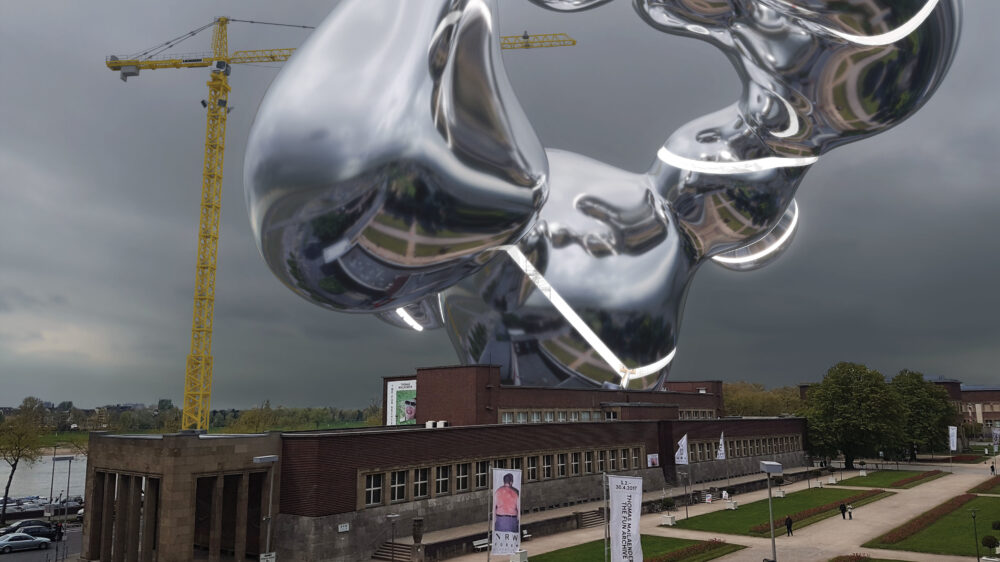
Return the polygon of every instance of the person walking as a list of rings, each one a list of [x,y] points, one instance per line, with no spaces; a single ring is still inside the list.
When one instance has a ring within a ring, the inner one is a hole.
[[[853,520],[853,505],[849,504],[847,506],[848,516],[848,520]]]
[[[995,476],[996,474],[996,468],[995,463],[996,462],[992,463],[990,468],[991,474],[991,476]]]
[[[842,518],[846,520],[846,518],[847,506],[843,503],[839,504],[839,509],[842,515]]]
[[[785,521],[784,521],[786,529],[786,536],[793,536],[792,527],[793,529],[793,521],[790,516],[791,515],[786,515]]]

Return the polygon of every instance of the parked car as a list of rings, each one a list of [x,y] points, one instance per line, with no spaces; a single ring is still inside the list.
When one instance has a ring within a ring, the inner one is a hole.
[[[29,535],[33,537],[40,537],[49,539],[54,541],[57,540],[61,540],[61,533],[54,524],[53,526],[23,526],[17,532]]]
[[[38,526],[51,527],[51,524],[42,520],[31,520],[30,519],[16,522],[5,528],[0,529],[0,534],[20,533],[22,528],[30,526]]]
[[[84,518],[85,510],[85,508],[82,508],[77,511],[76,516],[76,521],[79,522],[83,522]]]
[[[0,535],[0,553],[6,554],[16,550],[45,549],[49,546],[50,540],[45,538],[35,537],[22,533],[11,533],[9,534]]]

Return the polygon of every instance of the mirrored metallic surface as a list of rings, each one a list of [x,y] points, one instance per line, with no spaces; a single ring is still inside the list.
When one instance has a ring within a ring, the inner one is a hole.
[[[500,364],[504,383],[536,386],[660,388],[676,352],[685,295],[695,271],[706,261],[741,272],[772,263],[789,247],[801,216],[792,198],[809,167],[829,150],[888,129],[915,112],[940,84],[957,46],[960,14],[958,0],[837,2],[833,0],[633,0],[637,16],[658,31],[705,40],[723,50],[743,82],[733,105],[693,120],[669,136],[646,173],[629,172],[578,154],[541,146],[513,96],[499,56],[493,5],[485,0],[388,3],[343,1],[271,87],[254,124],[246,161],[247,197],[259,246],[271,269],[300,295],[335,310],[376,313],[384,320],[405,329],[446,328],[463,362]],[[541,7],[568,12],[599,7],[604,0],[530,0]]]

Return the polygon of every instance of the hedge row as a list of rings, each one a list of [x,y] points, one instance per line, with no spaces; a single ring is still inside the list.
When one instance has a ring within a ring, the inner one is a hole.
[[[728,544],[723,541],[716,539],[699,543],[661,555],[647,558],[647,562],[675,562],[720,548]]]
[[[855,553],[848,555],[844,555],[838,556],[828,561],[829,562],[865,562],[871,560],[871,556],[867,554],[859,553]]]
[[[791,515],[792,521],[799,521],[832,510],[837,509],[841,503],[846,504],[857,502],[884,493],[884,489],[871,489],[836,502],[829,503],[798,512]],[[750,528],[750,533],[764,533],[770,531],[770,523],[761,523]],[[784,519],[775,519],[774,524],[775,528],[781,528],[784,524]]]
[[[991,478],[969,490],[970,493],[982,493],[987,492],[1000,485],[1000,476],[996,476]]]
[[[944,516],[956,510],[977,497],[973,494],[963,494],[953,498],[922,514],[876,539],[874,542],[885,544],[895,544],[923,530]]]
[[[943,473],[939,470],[933,470],[931,471],[925,472],[895,481],[887,486],[891,488],[902,488],[911,483],[928,478],[933,478]]]

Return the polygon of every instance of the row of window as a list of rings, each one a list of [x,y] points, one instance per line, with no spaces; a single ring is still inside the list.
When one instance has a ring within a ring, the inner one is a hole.
[[[500,424],[548,423],[561,422],[587,422],[619,419],[618,410],[583,410],[578,409],[574,410],[544,410],[500,411]]]
[[[415,500],[488,488],[490,468],[506,468],[522,470],[524,481],[529,482],[598,473],[634,470],[646,468],[642,447],[624,447],[613,449],[557,452],[552,453],[474,461],[430,467],[410,468],[364,475],[364,506],[369,507]]]
[[[801,450],[801,435],[787,435],[783,436],[752,438],[726,439],[726,458],[748,457],[796,451]],[[689,441],[689,462],[716,461],[719,441]]]
[[[715,410],[678,410],[679,419],[715,419]]]

